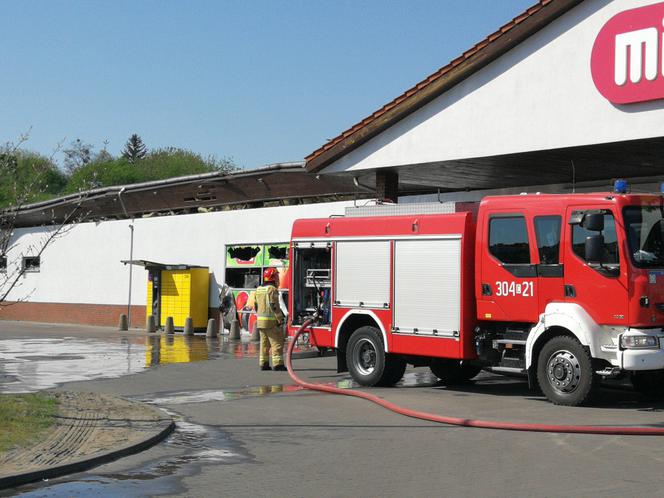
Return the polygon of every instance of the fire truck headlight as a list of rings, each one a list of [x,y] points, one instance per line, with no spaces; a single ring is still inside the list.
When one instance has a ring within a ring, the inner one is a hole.
[[[642,335],[623,335],[621,338],[621,344],[622,348],[629,349],[659,349],[659,342],[658,338],[654,336]]]

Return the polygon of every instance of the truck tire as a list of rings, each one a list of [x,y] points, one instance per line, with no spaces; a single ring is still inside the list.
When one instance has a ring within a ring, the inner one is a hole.
[[[346,360],[349,372],[354,380],[359,384],[365,386],[372,386],[379,385],[385,374],[386,370],[386,356],[382,338],[378,329],[371,326],[363,326],[354,331],[349,340],[346,350]]]
[[[401,380],[404,374],[407,364],[405,360],[398,356],[387,354],[386,357],[386,366],[383,375],[377,385],[388,387],[393,386]]]
[[[660,400],[664,398],[664,371],[659,370],[657,371],[652,371],[634,372],[631,377],[631,381],[635,390],[639,392],[648,398],[653,399]]]
[[[436,358],[431,360],[430,368],[433,374],[447,385],[451,385],[460,384],[468,381],[479,374],[481,370],[481,367],[465,363],[458,360]]]
[[[540,388],[549,401],[556,405],[577,406],[590,401],[598,383],[598,378],[593,369],[590,354],[576,339],[568,336],[556,336],[549,340],[543,347],[539,354],[537,366],[537,377]]]

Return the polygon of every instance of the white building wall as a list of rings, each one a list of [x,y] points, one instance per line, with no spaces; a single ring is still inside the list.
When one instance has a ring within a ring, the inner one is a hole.
[[[136,219],[135,223],[133,259],[143,259],[163,263],[209,266],[212,273],[210,299],[210,306],[218,306],[218,285],[223,284],[225,267],[225,244],[289,242],[293,220],[300,218],[328,217],[332,214],[343,214],[345,208],[353,202],[336,202],[283,207],[278,207]],[[41,267],[39,273],[26,273],[7,299],[54,303],[127,304],[129,268],[120,262],[129,259],[130,241],[129,220],[77,224],[52,242],[41,256]],[[13,247],[8,254],[8,275],[20,264],[22,256],[35,255],[49,229],[41,228],[25,228],[16,231]],[[132,305],[146,305],[147,272],[143,268],[133,266]]]
[[[594,86],[590,68],[591,53],[596,36],[607,21],[621,11],[652,4],[654,0],[586,0],[503,56],[387,130],[324,169],[325,173],[360,170],[470,158],[655,137],[664,135],[664,101],[616,106],[607,101]]]

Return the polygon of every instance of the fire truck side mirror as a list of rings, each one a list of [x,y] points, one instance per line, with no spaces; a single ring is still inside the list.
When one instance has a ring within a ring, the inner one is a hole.
[[[582,223],[583,228],[590,231],[595,231],[599,232],[603,231],[604,227],[604,213],[589,213],[584,216]]]
[[[587,237],[585,243],[585,259],[587,263],[601,265],[604,246],[604,236],[597,234],[599,235],[595,235]]]

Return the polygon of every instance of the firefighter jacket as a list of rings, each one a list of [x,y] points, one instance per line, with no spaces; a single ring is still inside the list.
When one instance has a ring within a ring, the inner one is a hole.
[[[284,322],[284,315],[279,305],[279,296],[277,288],[272,285],[259,286],[256,292],[255,304],[258,318],[257,325],[259,329],[268,329],[279,326]]]

